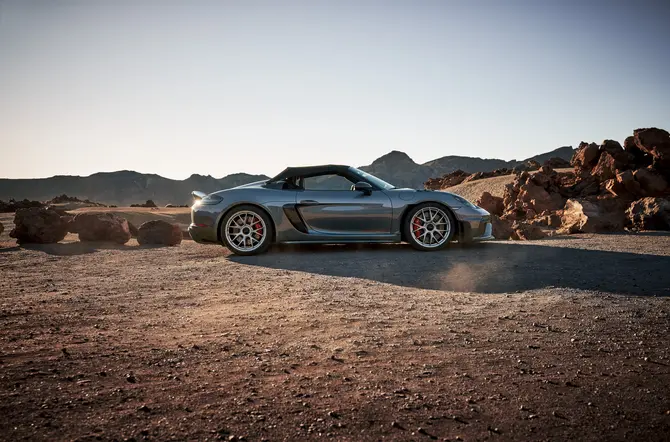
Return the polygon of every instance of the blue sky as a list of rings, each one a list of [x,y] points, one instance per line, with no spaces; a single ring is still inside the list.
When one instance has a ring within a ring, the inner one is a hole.
[[[461,1],[248,1],[104,1],[100,0],[58,1],[0,0],[0,177],[44,177],[58,174],[86,175],[100,171],[129,169],[183,179],[194,173],[222,176],[236,172],[275,174],[286,166],[330,162],[363,165],[394,149],[408,153],[417,163],[452,154],[518,160],[562,145],[613,138],[621,141],[636,128],[654,126],[670,129],[670,2],[465,0]]]

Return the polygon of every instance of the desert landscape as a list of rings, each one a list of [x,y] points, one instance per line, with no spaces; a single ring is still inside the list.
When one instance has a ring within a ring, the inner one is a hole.
[[[635,235],[581,235],[530,242],[498,242],[420,255],[403,245],[361,246],[281,247],[262,257],[232,257],[224,248],[184,241],[180,247],[144,248],[132,241],[123,246],[85,244],[69,238],[58,244],[18,248],[3,234],[0,252],[2,421],[0,431],[7,440],[285,440],[329,438],[333,440],[498,440],[613,439],[664,440],[670,428],[670,357],[668,353],[670,238],[667,234],[648,233]]]
[[[670,58],[670,1],[457,1],[312,1],[0,0],[0,442],[33,441],[456,442],[669,441],[670,437]]]
[[[69,201],[26,211],[53,212],[63,238],[52,244],[18,243],[9,236],[15,213],[0,213],[5,232],[0,233],[0,398],[0,432],[6,440],[377,440],[665,440],[670,428],[670,354],[666,339],[670,328],[670,233],[655,231],[555,235],[532,241],[494,241],[476,245],[454,245],[441,252],[419,253],[405,245],[315,246],[275,246],[269,254],[252,257],[233,256],[224,247],[199,245],[180,234],[189,223],[189,208],[104,207]],[[525,171],[473,180],[449,188],[473,200],[484,192],[500,198]],[[129,224],[141,232],[152,221],[174,226],[181,242],[175,247],[138,243],[138,232],[129,234]],[[111,224],[107,241],[79,240],[94,231],[78,221],[91,218],[123,220],[128,225]],[[556,173],[572,175],[572,170],[560,169]]]

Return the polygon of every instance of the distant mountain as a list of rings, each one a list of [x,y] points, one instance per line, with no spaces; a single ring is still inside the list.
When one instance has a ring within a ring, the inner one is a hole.
[[[433,168],[415,163],[405,152],[393,151],[375,160],[370,166],[359,167],[360,169],[370,173],[398,187],[423,187],[423,183],[435,173]]]
[[[132,171],[120,171],[107,173],[97,173],[86,177],[74,176],[58,176],[42,179],[0,179],[0,200],[16,199],[47,200],[62,194],[107,204],[128,205],[145,201],[151,199],[159,205],[172,204],[187,204],[192,202],[191,191],[196,190],[211,192],[269,178],[264,175],[253,175],[238,173],[218,179],[213,177],[194,174],[185,180],[173,180],[154,174],[144,174]]]
[[[132,171],[118,171],[116,172],[97,173],[86,177],[74,176],[57,176],[41,179],[0,179],[0,200],[7,200],[11,198],[45,201],[62,194],[98,202],[122,206],[143,202],[151,198],[157,205],[173,204],[187,204],[191,202],[191,191],[196,190],[212,192],[270,178],[264,175],[251,175],[243,173],[232,174],[218,179],[213,177],[194,174],[185,180],[173,180],[154,174],[144,174]],[[405,152],[393,151],[377,159],[370,165],[360,168],[399,187],[422,188],[424,182],[430,178],[440,177],[459,169],[472,173],[490,171],[501,168],[512,168],[521,163],[532,159],[542,163],[551,157],[559,157],[569,161],[574,151],[570,146],[561,148],[520,161],[513,160],[487,159],[459,156],[446,156],[421,164],[415,163]]]
[[[550,158],[559,157],[569,161],[575,151],[571,146],[566,146],[519,161],[515,160],[485,159],[475,157],[455,156],[446,156],[421,164],[415,163],[407,154],[397,151],[393,151],[379,158],[369,165],[360,167],[360,169],[370,173],[399,187],[422,188],[425,181],[429,178],[436,178],[460,169],[468,173],[487,172],[502,168],[512,168],[531,159],[542,163]]]

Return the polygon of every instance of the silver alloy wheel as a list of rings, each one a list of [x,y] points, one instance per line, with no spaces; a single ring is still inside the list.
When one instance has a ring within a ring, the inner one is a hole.
[[[441,246],[449,237],[451,230],[451,223],[449,217],[443,210],[436,207],[425,207],[415,213],[411,220],[410,225],[411,232],[414,241],[424,247],[433,248]]]
[[[262,217],[256,213],[251,211],[240,211],[232,215],[228,220],[225,227],[225,234],[229,245],[240,252],[252,252],[262,245],[267,234],[267,227]]]

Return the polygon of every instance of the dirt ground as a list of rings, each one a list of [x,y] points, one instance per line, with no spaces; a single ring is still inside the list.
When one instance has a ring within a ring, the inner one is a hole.
[[[0,237],[0,437],[5,440],[417,440],[666,440],[670,431],[670,302],[670,235],[657,233],[633,235],[582,235],[524,243],[497,242],[430,253],[416,252],[405,245],[280,247],[260,257],[233,257],[223,247],[198,245],[189,240],[174,248],[140,248],[134,240],[122,247],[79,243],[73,235],[56,245],[18,247],[8,237],[8,216],[2,216],[6,229]]]

